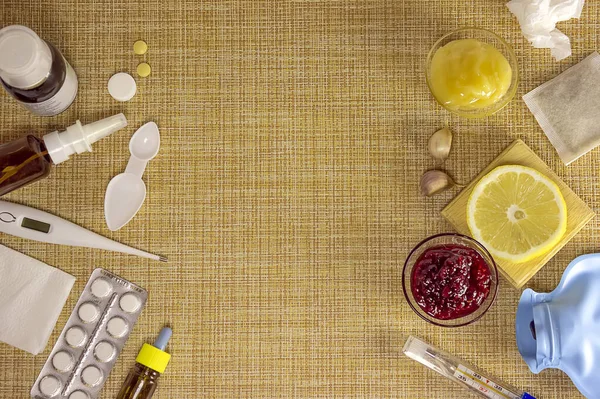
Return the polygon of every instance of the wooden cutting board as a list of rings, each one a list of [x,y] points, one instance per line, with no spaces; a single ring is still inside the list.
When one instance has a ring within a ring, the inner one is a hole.
[[[453,199],[447,207],[442,210],[442,214],[454,227],[459,233],[470,235],[466,217],[466,211],[468,199],[476,183],[497,166],[512,164],[527,166],[535,169],[553,180],[561,190],[567,205],[567,226],[566,233],[558,244],[549,252],[530,261],[517,264],[499,259],[495,259],[500,271],[509,282],[519,289],[544,266],[553,256],[596,215],[559,177],[521,140],[516,140],[492,162],[464,189]]]

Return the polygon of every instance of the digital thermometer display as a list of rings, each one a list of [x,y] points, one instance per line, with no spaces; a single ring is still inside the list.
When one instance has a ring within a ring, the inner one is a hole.
[[[24,217],[21,226],[25,228],[33,230],[47,234],[50,230],[51,225],[46,223],[31,219]]]

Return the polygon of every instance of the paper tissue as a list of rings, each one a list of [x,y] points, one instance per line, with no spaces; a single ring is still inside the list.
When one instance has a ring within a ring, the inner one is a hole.
[[[524,35],[531,43],[535,48],[550,48],[553,57],[558,61],[571,56],[571,47],[569,38],[555,27],[558,22],[564,21],[574,18],[580,18],[585,0],[513,0],[506,4],[511,12],[516,16],[518,20]]]
[[[55,325],[75,280],[73,276],[20,253],[0,245],[0,341],[31,353],[35,355],[43,351]]]

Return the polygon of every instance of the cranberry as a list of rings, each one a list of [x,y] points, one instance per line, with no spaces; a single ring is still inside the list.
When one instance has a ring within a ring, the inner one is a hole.
[[[448,320],[463,317],[476,311],[489,295],[491,282],[491,273],[489,267],[483,258],[477,251],[465,246],[454,245],[441,245],[427,249],[418,259],[412,271],[411,280],[412,284],[411,289],[414,297],[419,306],[429,315],[440,320]]]

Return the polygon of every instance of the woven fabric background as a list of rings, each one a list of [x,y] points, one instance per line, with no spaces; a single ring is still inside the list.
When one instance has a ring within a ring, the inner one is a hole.
[[[0,242],[74,275],[78,279],[44,354],[34,357],[0,343],[0,399],[25,399],[93,268],[104,267],[148,289],[149,301],[105,387],[101,398],[114,398],[142,343],[150,341],[166,322],[176,331],[169,349],[174,356],[154,398],[433,398],[468,398],[466,391],[403,356],[401,349],[409,333],[423,338],[542,398],[581,398],[567,376],[553,369],[533,376],[516,351],[513,320],[520,293],[503,280],[496,303],[482,320],[471,326],[455,329],[436,328],[419,319],[405,303],[399,276],[408,251],[424,237],[451,229],[438,213],[458,191],[425,200],[417,192],[421,173],[436,165],[425,150],[428,136],[447,122],[457,134],[447,169],[460,181],[468,181],[516,138],[523,138],[595,211],[600,211],[600,149],[565,168],[520,97],[599,48],[600,3],[588,0],[581,19],[559,24],[572,40],[573,56],[555,63],[548,50],[532,49],[502,0],[143,0],[1,0],[0,25],[17,23],[29,26],[60,49],[79,74],[79,94],[74,104],[62,115],[48,119],[30,115],[5,94],[0,96],[0,137],[3,142],[31,134],[40,135],[72,124],[77,118],[86,123],[123,111],[131,125],[95,146],[93,153],[78,156],[54,169],[52,176],[4,198],[46,210],[122,242],[170,257],[168,265],[103,251],[48,245],[2,236]],[[491,29],[512,43],[518,57],[522,79],[517,96],[503,111],[488,119],[470,120],[453,117],[436,104],[428,92],[424,77],[425,55],[438,37],[454,28],[472,25]],[[159,123],[163,148],[144,174],[149,196],[137,217],[119,232],[111,233],[104,223],[103,203],[106,184],[126,167],[130,134],[149,119]],[[600,220],[594,220],[530,281],[529,286],[545,293],[556,286],[565,267],[576,255],[599,250]],[[107,79],[118,70],[133,73],[143,59],[152,65],[152,76],[138,81],[138,94],[129,103],[116,103],[106,91]],[[138,39],[146,40],[150,49],[144,57],[133,54],[132,43]]]

